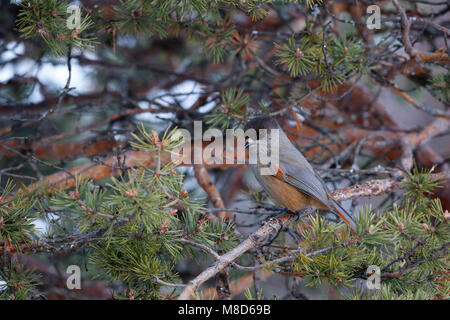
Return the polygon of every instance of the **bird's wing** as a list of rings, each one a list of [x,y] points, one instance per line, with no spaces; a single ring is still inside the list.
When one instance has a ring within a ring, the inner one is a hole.
[[[283,180],[295,188],[321,202],[332,210],[354,230],[356,230],[356,225],[354,220],[339,203],[334,200],[330,192],[321,177],[315,172],[307,168],[299,167],[284,163],[280,163],[280,167],[276,177]]]
[[[308,168],[294,166],[286,163],[280,162],[280,169],[281,171],[277,173],[277,177],[283,180],[300,191],[306,194],[328,206],[330,204],[329,199],[328,192],[324,182],[316,173]]]

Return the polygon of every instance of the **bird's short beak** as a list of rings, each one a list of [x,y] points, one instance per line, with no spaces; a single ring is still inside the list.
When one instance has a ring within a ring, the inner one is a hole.
[[[247,140],[245,144],[245,148],[247,149],[251,146],[257,143],[258,142],[250,138],[248,139]]]
[[[256,143],[256,141],[252,140],[254,139],[248,138],[245,144],[245,148],[247,149],[252,145]]]

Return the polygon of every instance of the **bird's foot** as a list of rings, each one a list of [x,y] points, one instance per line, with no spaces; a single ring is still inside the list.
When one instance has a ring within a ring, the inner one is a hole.
[[[278,213],[274,215],[272,215],[265,219],[264,221],[267,222],[271,220],[277,220],[280,225],[282,225],[282,223],[279,219],[279,218],[287,213],[291,212],[291,211],[285,208],[284,208],[280,210],[279,208],[277,209]],[[267,246],[272,244],[274,240],[278,237],[281,232],[283,228],[280,228],[276,234],[269,240],[262,244],[260,245],[263,246]]]
[[[282,222],[281,222],[278,217],[281,216],[279,215],[276,217],[274,217],[269,220],[277,220],[281,227],[279,228],[277,232],[272,238],[265,242],[266,243],[261,244],[261,247],[266,246],[267,246],[271,245],[274,241],[279,235],[281,232],[283,228],[283,226]],[[287,211],[289,211],[288,209]]]

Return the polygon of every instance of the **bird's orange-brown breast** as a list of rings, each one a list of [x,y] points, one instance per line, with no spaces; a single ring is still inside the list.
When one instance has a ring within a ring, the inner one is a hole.
[[[291,211],[298,211],[307,208],[311,207],[315,207],[321,209],[327,209],[327,206],[313,198],[301,192],[296,188],[274,176],[266,175],[262,175],[261,179],[265,186],[266,190],[269,194],[269,195],[276,203],[285,207]]]

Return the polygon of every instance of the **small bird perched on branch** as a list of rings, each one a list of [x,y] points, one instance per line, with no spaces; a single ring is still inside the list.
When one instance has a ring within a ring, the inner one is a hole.
[[[325,183],[301,153],[290,141],[275,119],[271,117],[257,117],[248,122],[245,129],[255,129],[257,134],[261,133],[260,129],[267,129],[267,146],[271,145],[269,133],[270,129],[278,129],[278,133],[279,141],[273,142],[278,144],[278,164],[272,164],[273,174],[269,175],[261,174],[261,162],[251,165],[253,171],[258,181],[271,198],[276,203],[283,206],[293,212],[297,212],[303,209],[313,207],[320,209],[330,210],[336,214],[355,231],[356,225],[353,219],[333,198]],[[248,137],[246,147],[250,147],[257,144],[259,148],[264,148],[264,144],[259,143]]]

